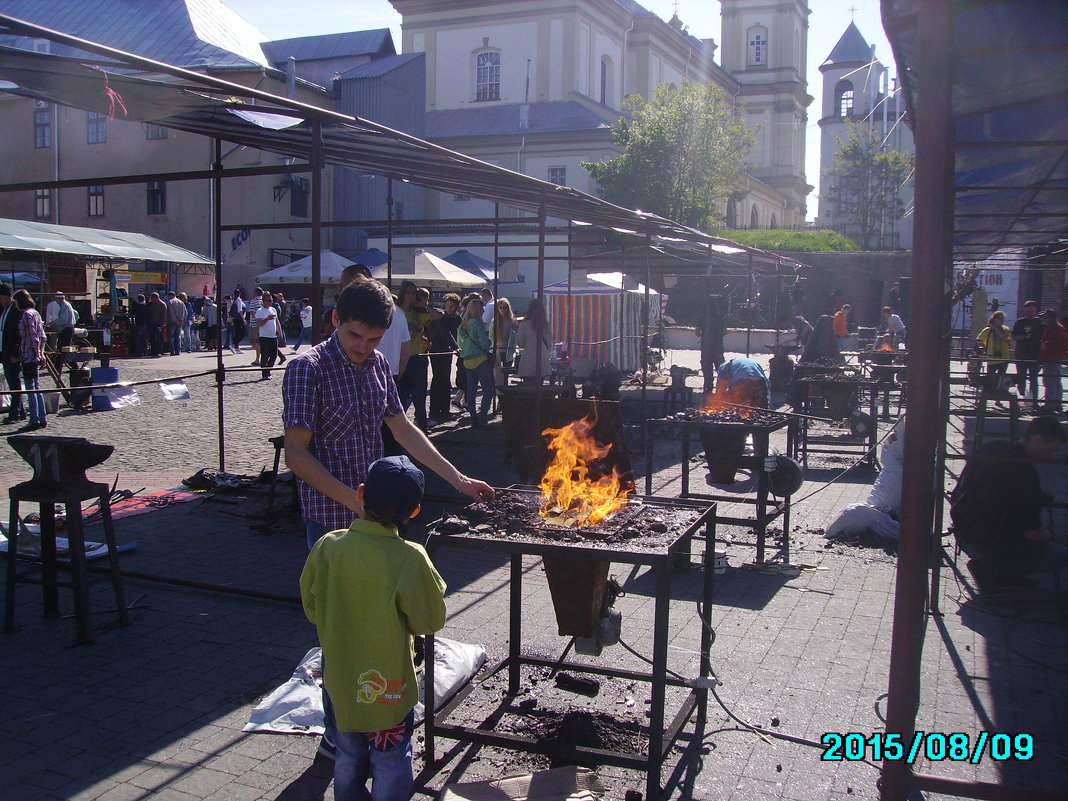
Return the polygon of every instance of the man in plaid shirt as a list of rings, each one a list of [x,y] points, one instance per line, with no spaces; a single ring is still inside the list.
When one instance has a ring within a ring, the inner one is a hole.
[[[369,466],[383,455],[381,428],[383,421],[408,454],[444,479],[459,492],[477,500],[492,499],[495,491],[487,484],[461,474],[404,414],[387,359],[375,349],[396,313],[389,291],[375,280],[358,279],[343,290],[331,315],[336,330],[328,339],[292,359],[283,379],[285,462],[298,479],[301,507],[309,548],[328,531],[347,529],[362,511],[356,490],[366,479]],[[328,751],[333,742],[332,711],[324,693],[328,729],[324,735]]]

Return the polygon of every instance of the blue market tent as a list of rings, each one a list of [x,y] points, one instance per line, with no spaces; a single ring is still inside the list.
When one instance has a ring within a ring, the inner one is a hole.
[[[494,262],[476,255],[465,249],[460,249],[444,257],[446,261],[488,281],[493,281],[495,272]]]

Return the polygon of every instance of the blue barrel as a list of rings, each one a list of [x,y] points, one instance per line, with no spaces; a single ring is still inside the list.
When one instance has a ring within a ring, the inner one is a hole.
[[[99,385],[117,383],[119,379],[119,368],[105,367],[94,367],[90,369],[91,377],[91,384],[95,386]],[[113,409],[110,399],[104,389],[92,389],[92,407],[94,411],[108,411]]]

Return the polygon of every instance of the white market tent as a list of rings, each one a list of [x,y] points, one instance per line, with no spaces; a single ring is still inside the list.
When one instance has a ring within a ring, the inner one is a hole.
[[[645,299],[646,286],[616,273],[591,273],[582,278],[578,273],[573,277],[569,288],[567,280],[544,286],[547,312],[554,342],[570,342],[570,354],[573,360],[583,359],[592,360],[594,367],[610,362],[627,373],[641,369],[643,364],[642,343],[643,324],[642,305]],[[660,303],[659,293],[650,288],[650,324],[654,324],[659,317]]]
[[[414,272],[404,273],[395,265],[392,271],[392,283],[398,285],[400,281],[411,280],[419,286],[434,290],[479,288],[486,285],[486,280],[454,265],[444,259],[426,251],[420,251],[414,257]],[[372,276],[385,283],[387,279],[387,265],[383,265],[372,271]]]
[[[273,269],[256,277],[257,284],[312,284],[312,257],[309,255],[290,263]],[[326,284],[335,284],[339,283],[344,268],[355,263],[329,250],[322,250],[321,255],[321,283]]]

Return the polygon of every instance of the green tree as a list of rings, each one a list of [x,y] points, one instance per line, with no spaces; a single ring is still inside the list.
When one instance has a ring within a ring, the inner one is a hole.
[[[652,102],[634,95],[624,103],[629,116],[621,118],[612,133],[622,155],[608,161],[586,162],[581,165],[598,181],[600,197],[621,206],[640,209],[695,227],[703,228],[722,220],[721,210],[729,193],[736,188],[744,159],[754,142],[754,135],[742,122],[719,87],[684,84],[681,90],[664,83],[657,88]]]
[[[883,245],[882,236],[891,223],[903,218],[907,205],[902,192],[911,185],[915,161],[914,156],[885,146],[883,133],[865,123],[849,122],[846,140],[837,139],[840,146],[833,165],[824,175],[830,179],[829,188],[821,200],[829,203],[839,224],[834,227],[855,240],[864,250]]]

